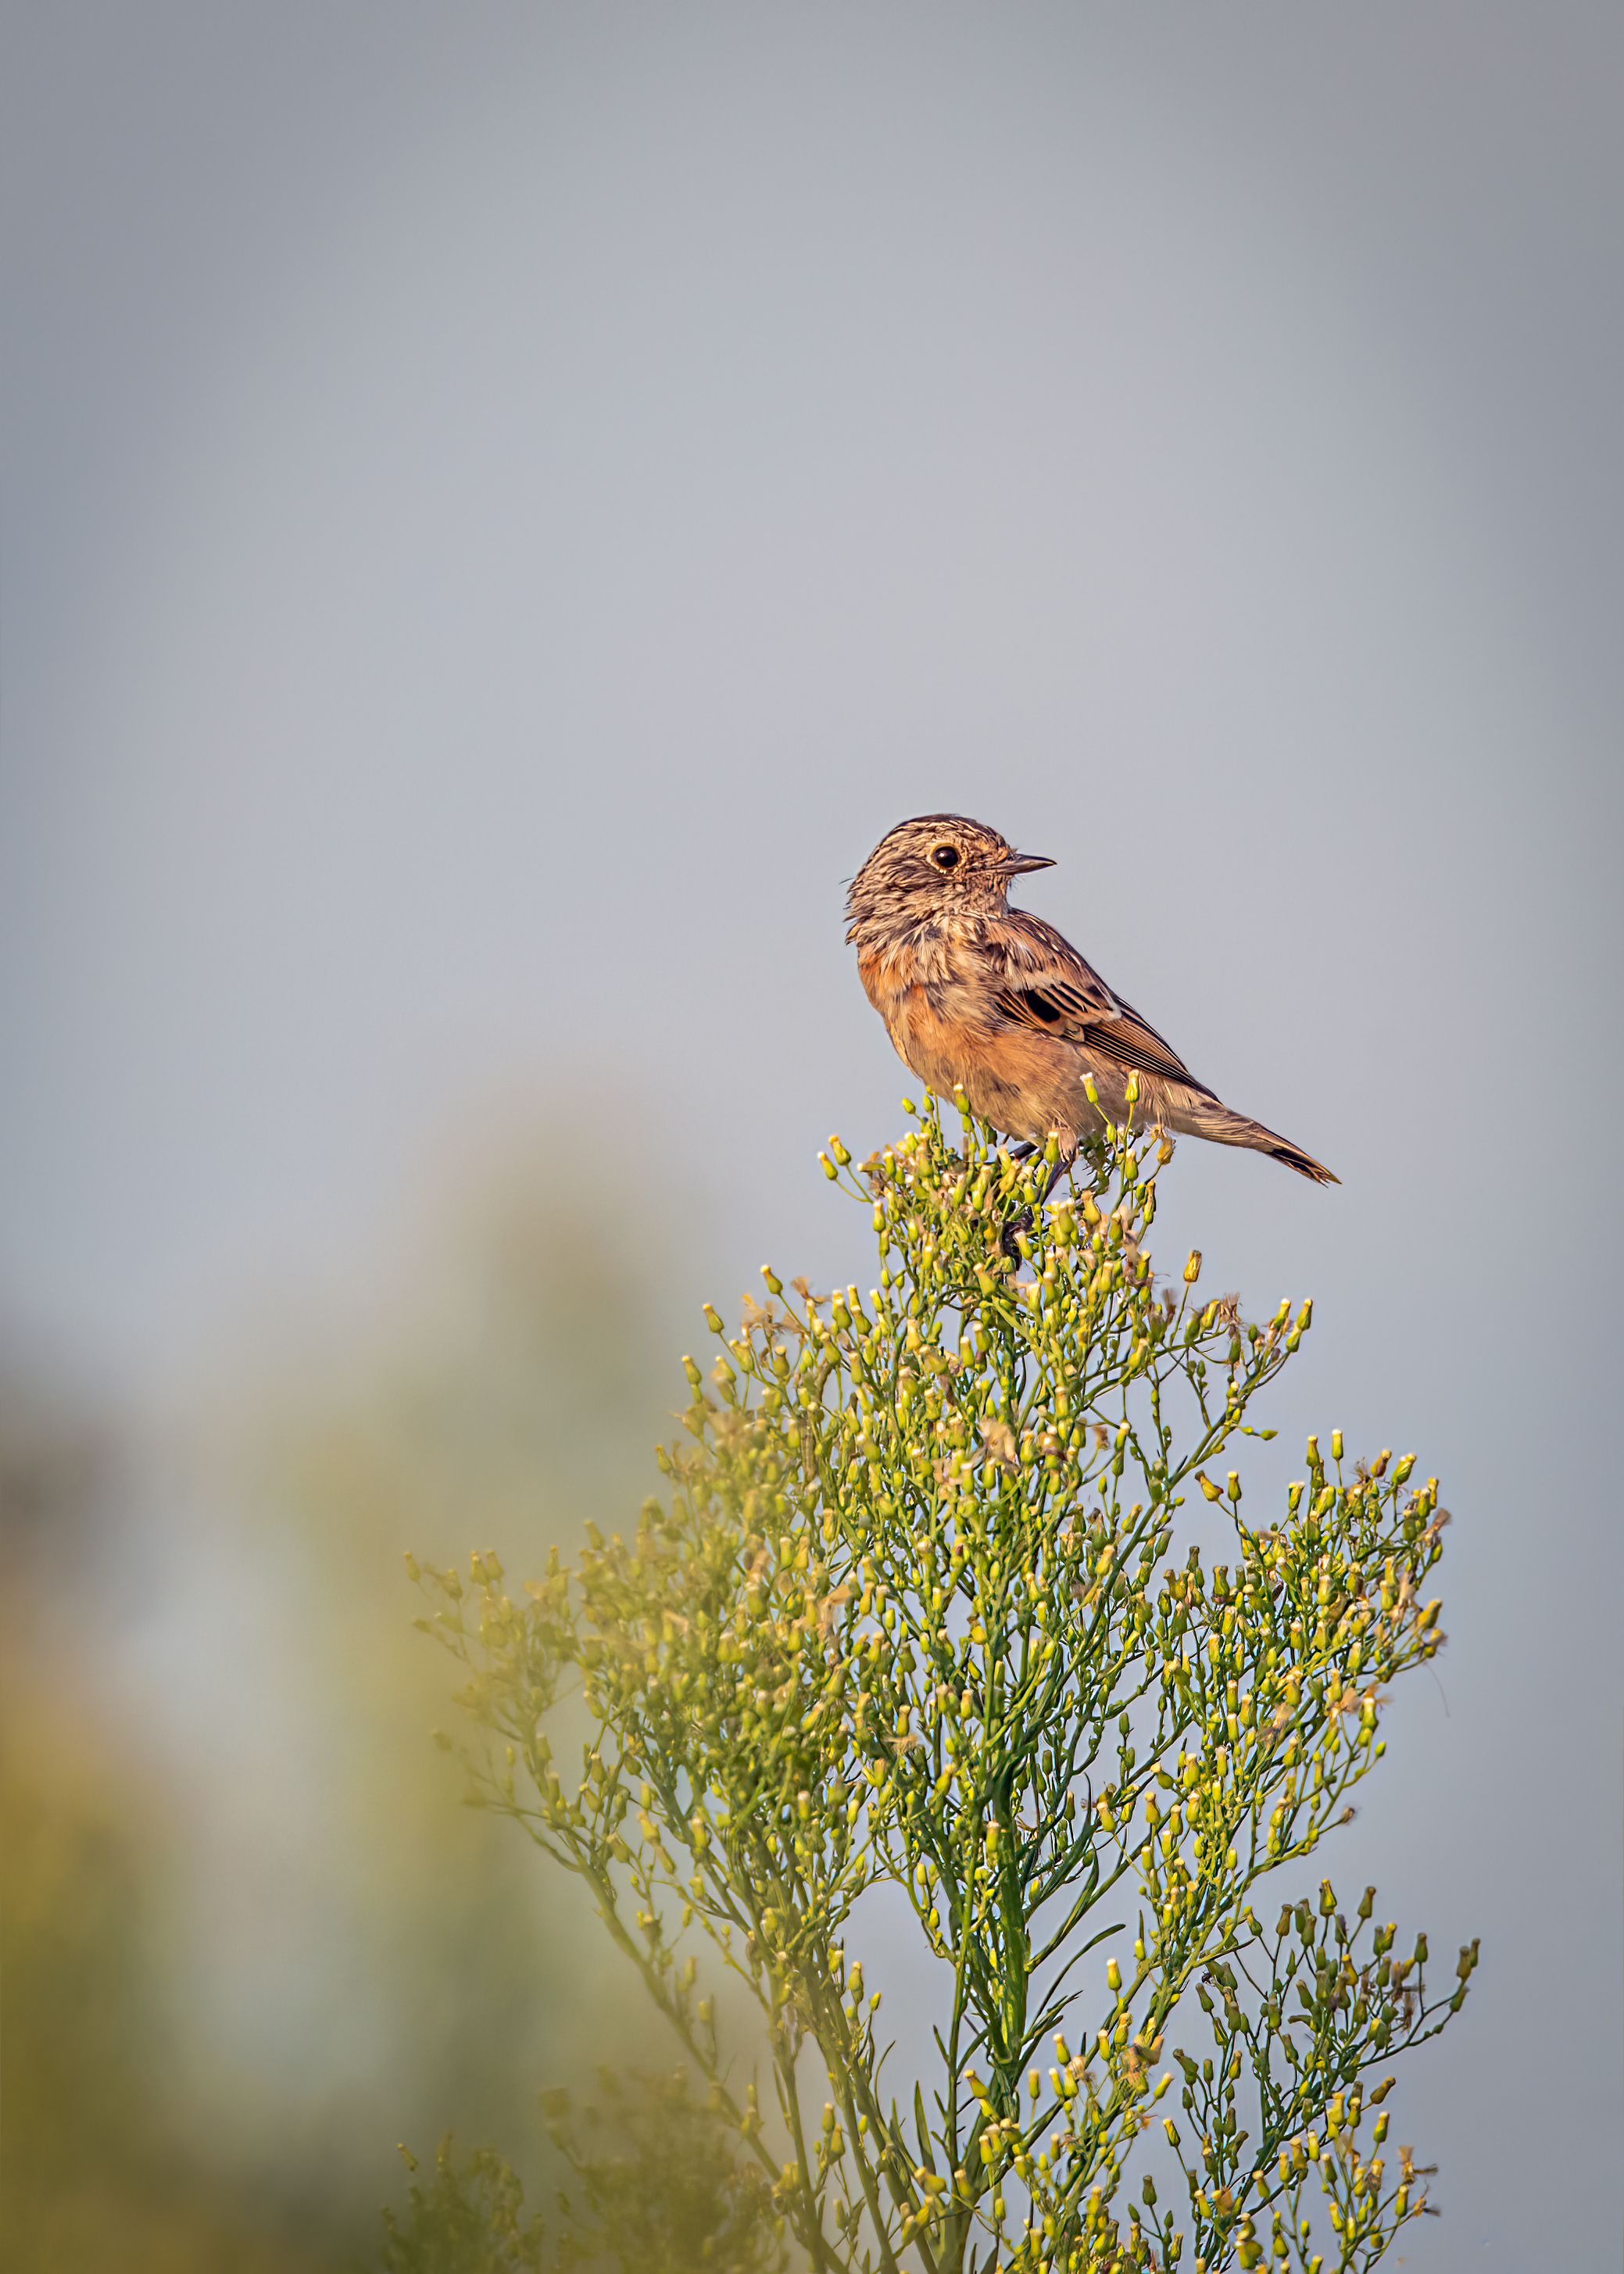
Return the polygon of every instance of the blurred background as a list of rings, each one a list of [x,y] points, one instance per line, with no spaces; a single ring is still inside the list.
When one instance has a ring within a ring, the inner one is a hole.
[[[1448,1653],[1391,1718],[1388,1761],[1326,1867],[1446,1946],[1482,1935],[1481,1989],[1401,2086],[1399,2132],[1442,2164],[1417,2269],[1603,2265],[1618,2249],[1624,1734],[1615,1458],[1618,1065],[1624,17],[1589,0],[1363,7],[643,4],[13,0],[4,12],[6,644],[0,859],[0,1828],[4,1966],[0,2215],[17,2269],[335,2269],[365,2257],[402,2178],[393,2142],[459,2136],[529,2154],[536,2093],[646,2032],[576,1904],[510,1828],[458,1809],[457,1769],[431,1746],[454,1670],[414,1635],[400,1554],[495,1546],[516,1575],[646,1493],[703,1299],[730,1304],[760,1265],[866,1284],[865,1226],[814,1168],[831,1128],[864,1151],[895,1131],[906,1083],[840,938],[842,882],[898,817],[964,809],[1060,863],[1025,891],[1222,1091],[1341,1172],[1324,1193],[1254,1157],[1186,1146],[1163,1183],[1162,1243],[1258,1306],[1312,1291],[1319,1323],[1273,1419],[1415,1450],[1446,1486]]]

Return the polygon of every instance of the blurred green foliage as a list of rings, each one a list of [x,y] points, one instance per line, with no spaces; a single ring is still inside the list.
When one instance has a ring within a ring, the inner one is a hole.
[[[0,2261],[11,2274],[209,2274],[227,2265],[253,2274],[290,2274],[321,2261],[266,2233],[261,2205],[245,2203],[165,2110],[162,2084],[174,2022],[160,1956],[174,1856],[160,1765],[124,1725],[102,1684],[94,1639],[79,1616],[86,1555],[98,1526],[110,1448],[80,1418],[19,1376],[0,1395]]]
[[[550,2274],[779,2274],[786,2257],[772,2217],[769,2193],[759,2172],[738,2158],[712,2110],[693,2099],[685,2071],[660,2074],[605,2069],[595,2094],[580,2104],[566,2090],[548,2095],[548,2127],[566,2175],[550,2218],[525,2211],[523,2188],[508,2165],[487,2150],[459,2161],[449,2139],[442,2142],[431,2174],[412,2183],[404,2216],[385,2215],[384,2274],[521,2274],[521,2269]]]
[[[381,2265],[387,2274],[537,2274],[548,2264],[547,2229],[540,2214],[525,2212],[523,2186],[505,2160],[489,2149],[476,2150],[461,2162],[448,2135],[428,2177],[412,2180],[403,2216],[386,2210]],[[408,2155],[408,2167],[416,2174],[418,2161]]]
[[[389,2140],[457,2134],[496,2142],[537,2186],[564,2167],[540,2119],[538,2091],[642,2043],[636,1987],[590,1938],[590,1908],[539,1886],[487,1818],[456,1808],[455,1777],[425,1773],[444,1684],[412,1633],[397,1575],[406,1544],[477,1532],[537,1561],[585,1516],[622,1507],[675,1396],[661,1291],[676,1279],[658,1200],[628,1201],[608,1148],[586,1164],[556,1132],[530,1128],[470,1178],[363,1328],[319,1334],[194,1401],[143,1472],[130,1431],[17,1379],[0,1407],[0,1953],[4,2121],[0,2123],[0,2261],[14,2274],[199,2268],[337,2274],[371,2254],[380,2203],[401,2187]],[[179,1475],[193,1505],[166,1502]],[[131,1510],[146,1495],[139,1548]]]
[[[359,1377],[293,1382],[258,1429],[261,1457],[255,1505],[264,1536],[294,1547],[288,1651],[298,1659],[304,1713],[324,1736],[310,1773],[321,1793],[311,1871],[329,1931],[344,1952],[344,1979],[333,1992],[347,2034],[369,2046],[369,2085],[328,2119],[313,2150],[357,2169],[380,2136],[433,2139],[444,2131],[521,2146],[540,2137],[534,2096],[551,2079],[586,2072],[605,2052],[639,2043],[643,2020],[575,1890],[539,1887],[498,1827],[477,1812],[455,1811],[456,1778],[434,1774],[426,1737],[443,1714],[443,1687],[385,1588],[403,1549],[415,1540],[458,1540],[471,1522],[538,1560],[582,1521],[623,1507],[648,1434],[674,1401],[659,1290],[672,1276],[660,1226],[616,1193],[613,1160],[563,1171],[559,1147],[538,1134],[519,1166],[488,1176],[419,1271],[421,1288]]]

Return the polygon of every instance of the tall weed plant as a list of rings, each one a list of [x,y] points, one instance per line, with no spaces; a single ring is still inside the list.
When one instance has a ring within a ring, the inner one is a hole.
[[[711,1362],[690,1360],[685,1437],[659,1456],[668,1488],[623,1536],[588,1532],[580,1555],[512,1594],[495,1555],[474,1555],[471,1576],[412,1569],[433,1600],[427,1623],[465,1664],[476,1798],[511,1816],[555,1864],[580,1878],[681,2049],[700,2114],[729,2155],[712,2236],[695,2227],[697,2261],[766,2264],[773,2251],[850,2274],[1137,2274],[1137,2270],[1369,2269],[1427,2209],[1425,2173],[1389,2133],[1394,2065],[1461,2010],[1477,1955],[1473,1943],[1439,1975],[1425,1939],[1379,1918],[1374,1888],[1345,1901],[1311,1864],[1381,1754],[1390,1690],[1439,1651],[1440,1490],[1408,1454],[1353,1458],[1313,1437],[1281,1506],[1254,1510],[1234,1461],[1311,1323],[1310,1302],[1256,1322],[1201,1291],[1198,1254],[1164,1280],[1148,1249],[1167,1140],[1109,1126],[1079,1163],[1076,1191],[1044,1204],[1053,1156],[1018,1161],[960,1106],[956,1132],[928,1099],[906,1135],[858,1168],[833,1140],[824,1172],[872,1216],[879,1284],[820,1294],[772,1272],[736,1329],[710,1310]],[[927,1954],[935,2001],[927,2040],[894,2045],[873,1951],[895,1946],[900,1917]],[[731,1976],[759,2017],[757,2067],[718,2020],[717,1975]],[[557,2255],[594,2255],[566,2218]]]

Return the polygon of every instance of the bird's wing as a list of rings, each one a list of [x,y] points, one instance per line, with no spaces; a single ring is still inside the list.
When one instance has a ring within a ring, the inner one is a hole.
[[[1091,1046],[1121,1065],[1180,1083],[1210,1096],[1214,1094],[1194,1076],[1167,1043],[1132,1007],[1120,999],[1060,932],[1040,919],[1021,911],[1009,911],[1003,939],[1005,975],[994,996],[1000,1012],[1015,1022],[1078,1044]]]

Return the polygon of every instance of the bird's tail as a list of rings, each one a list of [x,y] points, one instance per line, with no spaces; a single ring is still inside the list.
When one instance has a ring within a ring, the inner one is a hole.
[[[1341,1183],[1335,1174],[1294,1143],[1259,1123],[1213,1101],[1202,1100],[1189,1118],[1193,1132],[1210,1141],[1258,1150],[1304,1177],[1320,1185]]]

